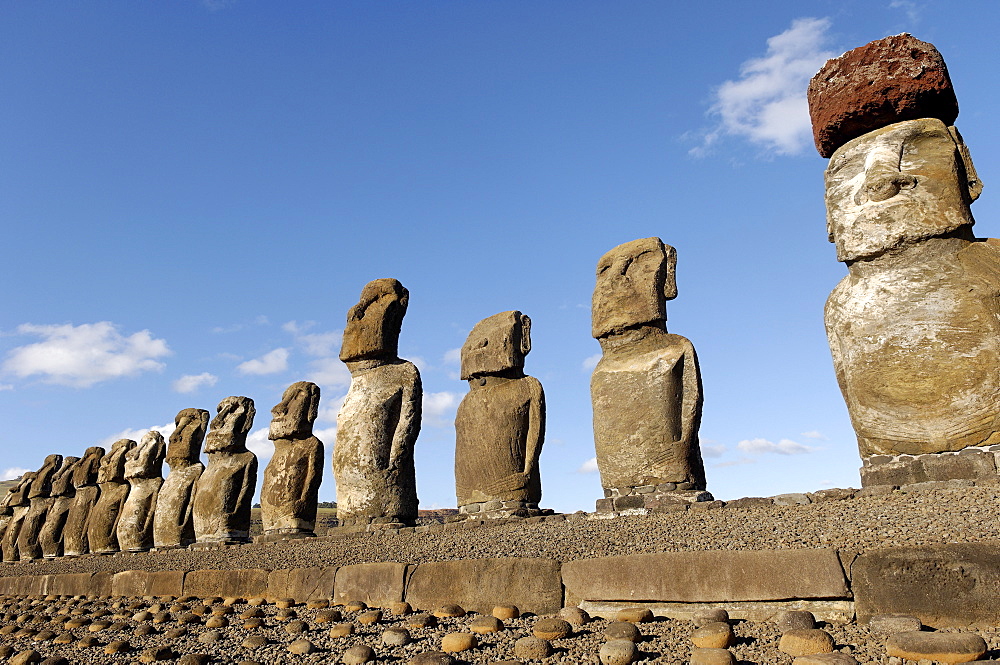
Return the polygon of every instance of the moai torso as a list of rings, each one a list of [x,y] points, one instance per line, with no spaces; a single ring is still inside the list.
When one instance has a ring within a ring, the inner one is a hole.
[[[462,378],[468,380],[470,389],[460,404],[456,416],[456,491],[459,510],[465,514],[482,514],[490,518],[510,515],[525,516],[537,510],[541,497],[541,483],[538,462],[544,440],[545,424],[544,394],[539,380],[523,374],[524,357],[530,350],[530,318],[516,311],[508,311],[483,319],[474,327],[462,349]]]
[[[54,558],[63,555],[63,531],[75,497],[75,489],[73,485],[73,472],[80,458],[71,456],[64,458],[61,467],[53,479],[51,491],[52,504],[48,511],[39,536],[39,540],[43,558]]]
[[[51,497],[52,481],[62,465],[63,457],[57,454],[47,456],[42,467],[38,471],[29,489],[29,508],[18,536],[18,543],[19,559],[24,560],[30,560],[43,557],[39,537],[48,512],[53,502]]]
[[[122,551],[135,552],[147,551],[153,547],[153,517],[156,510],[158,493],[163,482],[162,473],[162,465],[165,453],[165,442],[161,433],[154,430],[144,435],[140,443],[126,454],[125,477],[129,485],[129,492],[122,509],[116,530],[119,546]]]
[[[680,492],[676,496],[686,500],[707,498],[704,493],[682,494],[705,489],[704,471],[698,440],[702,403],[700,372],[692,343],[684,337],[666,332],[666,300],[676,297],[675,267],[676,252],[655,237],[626,243],[608,252],[598,263],[597,280],[593,298],[593,335],[601,343],[602,355],[591,378],[595,446],[602,485],[610,499],[635,494],[637,487],[658,486],[660,492]]]
[[[396,279],[379,279],[369,283],[362,291],[360,302],[349,311],[340,357],[347,365],[352,377],[350,390],[338,414],[336,442],[333,453],[333,467],[337,490],[338,518],[341,524],[368,523],[411,523],[416,519],[418,506],[413,455],[415,442],[420,431],[422,387],[418,369],[411,363],[397,357],[398,338],[408,302],[408,292]]]
[[[101,462],[105,454],[105,448],[95,446],[88,448],[79,463],[74,466],[72,473],[72,482],[74,489],[74,496],[63,532],[63,555],[68,556],[78,556],[89,552],[88,530],[90,513],[97,502],[100,492],[97,480]]]
[[[129,439],[121,439],[114,443],[111,449],[101,460],[97,478],[97,482],[100,492],[96,502],[89,515],[87,532],[90,553],[106,554],[118,552],[120,548],[117,537],[117,524],[130,488],[125,479],[125,465],[127,453],[136,446],[136,442]]]
[[[196,541],[192,513],[194,488],[205,467],[199,460],[201,449],[209,421],[209,411],[201,409],[191,408],[180,411],[175,418],[175,429],[171,435],[166,457],[170,472],[160,488],[153,520],[153,533],[154,545],[157,549],[184,547]]]
[[[19,534],[30,505],[30,500],[28,496],[31,483],[35,480],[35,472],[28,472],[23,474],[18,485],[11,489],[6,497],[5,511],[9,511],[10,515],[3,534],[2,543],[2,557],[4,562],[13,562],[19,559],[17,543]]]
[[[208,456],[208,465],[197,481],[193,509],[193,517],[196,540],[200,543],[229,543],[249,542],[252,500],[256,487],[257,471],[257,457],[246,446],[246,438],[252,426],[255,413],[253,401],[246,397],[228,397],[220,403],[206,439],[205,452]]]

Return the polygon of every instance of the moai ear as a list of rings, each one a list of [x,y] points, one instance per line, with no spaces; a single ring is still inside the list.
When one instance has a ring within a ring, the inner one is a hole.
[[[949,126],[949,131],[955,141],[960,156],[964,167],[966,184],[969,196],[969,203],[973,202],[978,199],[983,189],[983,183],[979,178],[976,170],[971,158],[970,152],[959,131],[956,126]]]
[[[531,321],[529,316],[522,314],[520,317],[521,332],[520,345],[520,349],[522,356],[527,355],[531,349],[530,331],[531,325]]]
[[[666,272],[664,279],[663,295],[666,300],[671,300],[677,297],[676,271],[677,253],[675,248],[664,243],[665,261],[665,266]]]

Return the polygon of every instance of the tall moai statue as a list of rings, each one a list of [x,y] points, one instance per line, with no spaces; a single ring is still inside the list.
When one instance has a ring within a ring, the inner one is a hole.
[[[126,455],[138,444],[132,439],[120,439],[113,444],[111,449],[101,460],[98,472],[97,481],[100,491],[97,501],[90,512],[88,519],[88,541],[90,552],[97,554],[111,554],[120,551],[117,535],[117,526],[121,512],[129,491],[129,485],[125,478]]]
[[[28,511],[19,533],[17,543],[20,560],[30,560],[42,558],[42,553],[39,537],[48,512],[53,502],[51,497],[52,481],[62,465],[63,455],[54,454],[46,457],[42,467],[37,471],[34,479],[29,487],[28,496],[30,502]]]
[[[43,557],[49,560],[63,555],[63,531],[75,498],[75,489],[73,483],[73,472],[80,458],[72,456],[68,456],[63,459],[62,464],[52,481],[51,490],[52,505],[49,509],[39,535],[39,541]]]
[[[106,452],[103,447],[96,446],[87,448],[82,459],[72,468],[72,482],[74,489],[74,495],[63,531],[63,556],[77,556],[90,553],[88,533],[90,515],[100,495],[100,489],[97,483],[101,462]]]
[[[29,491],[36,474],[35,472],[27,472],[21,476],[19,483],[9,491],[6,499],[6,509],[10,512],[0,545],[2,549],[2,558],[4,562],[14,562],[19,560],[18,548],[17,543],[19,534],[30,507]]]
[[[205,467],[200,461],[201,448],[208,428],[210,414],[206,409],[188,408],[180,411],[175,418],[175,428],[170,437],[165,459],[170,467],[170,472],[159,490],[153,524],[154,547],[159,550],[186,547],[195,541],[193,517],[193,495],[195,486]]]
[[[160,432],[153,430],[145,434],[138,445],[128,452],[125,464],[125,478],[129,485],[129,491],[118,521],[116,531],[120,550],[128,552],[141,552],[150,550],[153,546],[153,524],[159,490],[163,484],[162,469],[166,446],[163,436]]]
[[[615,247],[599,260],[592,304],[592,335],[599,341],[603,354],[591,377],[591,389],[596,457],[605,497],[596,504],[599,511],[646,510],[667,503],[703,501],[712,499],[705,489],[704,469],[698,439],[703,399],[699,366],[693,345],[686,337],[666,332],[666,301],[676,298],[676,250],[655,237],[632,241]]]
[[[12,520],[15,505],[23,499],[23,487],[27,481],[26,481],[23,474],[12,487],[8,491],[0,501],[0,559],[3,559],[3,543],[7,529]]]
[[[333,468],[337,489],[338,519],[341,525],[365,524],[386,525],[411,524],[416,520],[418,503],[414,467],[414,445],[420,430],[422,402],[422,383],[416,366],[397,356],[399,334],[408,303],[408,291],[396,279],[377,279],[367,284],[362,290],[359,302],[349,310],[340,357],[347,365],[352,377],[351,386],[337,417],[337,433],[333,456]]]
[[[247,397],[231,396],[220,402],[206,439],[204,452],[208,455],[208,465],[196,483],[193,510],[193,518],[196,541],[195,545],[225,543],[244,543],[250,540],[252,498],[256,489],[258,460],[255,454],[246,448],[246,438],[253,424],[255,413],[253,400]]]
[[[461,350],[461,378],[468,381],[470,389],[458,407],[455,423],[456,433],[455,469],[457,500],[460,514],[488,518],[516,516],[526,517],[540,514],[541,484],[538,464],[545,433],[545,406],[543,389],[539,381],[523,372],[525,356],[531,349],[529,317],[518,311],[507,311],[483,319],[474,326]]]
[[[953,125],[959,109],[943,58],[932,45],[903,34],[868,43],[827,62],[810,83],[808,96],[816,144],[822,156],[831,158],[825,174],[828,235],[849,274],[833,290],[826,304],[825,321],[837,378],[848,408],[863,461],[861,477],[863,485],[902,485],[923,481],[997,476],[996,463],[988,448],[1000,440],[1000,240],[974,238],[970,205],[983,189],[961,135]]]
[[[313,424],[318,415],[320,388],[314,383],[302,381],[293,384],[286,389],[280,403],[273,407],[269,435],[275,446],[274,454],[265,470],[261,496],[261,512],[264,532],[260,539],[264,541],[314,536],[319,491],[324,461],[324,447],[322,442],[313,435]]]

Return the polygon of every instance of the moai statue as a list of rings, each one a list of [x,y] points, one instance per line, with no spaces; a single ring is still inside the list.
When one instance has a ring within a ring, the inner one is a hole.
[[[166,446],[162,433],[153,430],[146,433],[138,445],[127,453],[125,464],[125,478],[129,485],[129,491],[116,527],[117,539],[121,550],[129,552],[141,552],[150,550],[153,545],[153,521],[157,505],[157,499],[160,488],[163,483],[162,468]]]
[[[255,454],[246,448],[246,440],[253,423],[255,412],[253,399],[234,396],[225,398],[219,405],[206,439],[204,452],[208,455],[208,465],[196,483],[193,507],[193,520],[197,544],[232,543],[249,543],[252,501],[256,487],[258,462]]]
[[[76,465],[81,459],[77,457],[68,456],[63,459],[62,465],[52,481],[51,490],[52,504],[48,511],[39,536],[39,541],[44,559],[49,559],[63,556],[63,531],[75,498],[75,489],[73,485],[73,473]]]
[[[155,549],[167,549],[185,547],[195,542],[195,536],[192,509],[195,484],[204,471],[204,466],[200,461],[201,448],[208,426],[210,414],[206,409],[188,408],[179,412],[175,419],[175,428],[170,437],[165,460],[171,469],[159,491],[154,518],[153,535]]]
[[[687,338],[666,332],[666,301],[676,298],[676,250],[655,237],[632,241],[615,247],[599,260],[592,304],[592,334],[601,344],[602,356],[591,377],[591,389],[596,457],[606,498],[597,502],[598,511],[647,510],[669,502],[710,500],[712,496],[705,491],[704,469],[698,439],[703,401],[699,366],[693,345]]]
[[[106,453],[103,447],[96,446],[87,448],[82,459],[73,468],[71,481],[74,488],[74,497],[63,530],[63,556],[77,556],[90,553],[88,534],[90,514],[100,495],[100,489],[97,483],[101,462]]]
[[[129,491],[129,486],[125,479],[125,471],[126,455],[138,444],[130,439],[120,439],[113,444],[111,449],[101,460],[97,480],[100,491],[97,501],[90,512],[88,519],[88,540],[90,552],[97,554],[111,554],[120,551],[117,535],[117,526],[123,506]]]
[[[540,381],[523,373],[525,356],[530,350],[530,318],[517,311],[506,311],[484,319],[474,326],[461,350],[461,378],[468,381],[470,389],[458,407],[455,423],[456,433],[455,469],[457,502],[461,514],[489,518],[515,516],[526,517],[540,514],[541,486],[538,464],[545,434],[545,407],[543,390]]]
[[[863,464],[861,478],[864,485],[902,485],[923,481],[997,476],[991,445],[1000,443],[1000,241],[974,238],[970,206],[982,188],[961,135],[953,125],[959,109],[943,59],[934,46],[904,34],[877,40],[827,62],[810,83],[808,95],[817,147],[830,160],[825,176],[828,235],[849,272],[826,301],[825,320],[836,373],[856,433]]]
[[[333,455],[333,468],[337,489],[337,514],[340,525],[371,524],[382,526],[415,523],[418,505],[413,455],[421,421],[422,387],[419,373],[415,365],[397,357],[398,340],[408,301],[408,291],[396,279],[378,279],[366,284],[361,293],[360,300],[348,313],[340,359],[345,362],[352,376],[351,386],[337,417],[338,430]]]
[[[29,488],[28,495],[30,505],[19,533],[17,543],[20,560],[30,560],[42,558],[42,553],[39,536],[47,514],[53,502],[51,497],[52,481],[62,464],[63,459],[62,455],[54,454],[46,457],[42,467],[37,471],[36,475]]]
[[[280,403],[273,407],[269,435],[275,446],[274,454],[265,470],[261,496],[261,509],[264,535],[259,538],[264,541],[314,536],[319,491],[324,460],[324,445],[312,432],[313,424],[318,414],[320,388],[314,383],[303,381],[292,384],[286,389]]]
[[[4,562],[14,562],[19,560],[17,541],[21,529],[30,507],[30,500],[28,496],[30,487],[35,477],[35,472],[27,472],[21,476],[20,482],[10,490],[5,498],[5,510],[10,512],[0,545],[2,549],[2,558]]]

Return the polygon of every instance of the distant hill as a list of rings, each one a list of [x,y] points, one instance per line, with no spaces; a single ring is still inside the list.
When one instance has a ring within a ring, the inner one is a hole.
[[[10,489],[12,489],[17,483],[19,479],[14,479],[12,480],[0,481],[0,499],[6,496]]]

